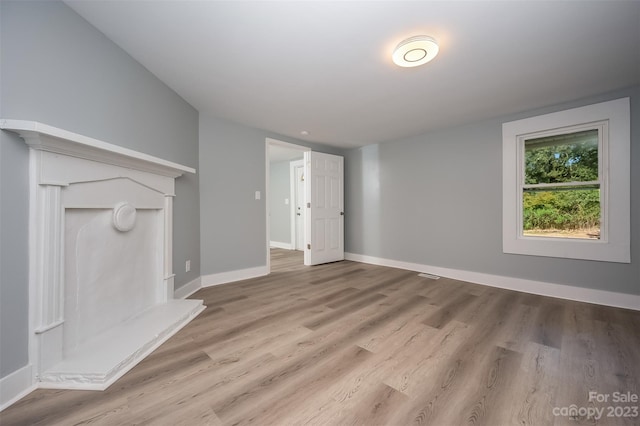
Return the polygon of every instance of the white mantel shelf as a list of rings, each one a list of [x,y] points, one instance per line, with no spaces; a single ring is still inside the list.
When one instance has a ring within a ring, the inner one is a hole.
[[[195,169],[159,158],[72,132],[35,121],[7,119],[0,119],[0,129],[11,131],[20,135],[30,147],[34,149],[67,155],[103,163],[127,167],[133,169],[162,175],[174,178],[178,177],[185,173],[196,173]]]

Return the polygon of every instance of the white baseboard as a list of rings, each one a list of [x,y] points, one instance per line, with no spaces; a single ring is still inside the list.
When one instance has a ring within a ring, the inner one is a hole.
[[[293,250],[291,243],[287,243],[275,241],[270,241],[270,247],[273,248],[278,248],[290,250]]]
[[[184,299],[191,295],[197,291],[202,288],[201,281],[201,277],[197,277],[197,278],[180,287],[174,291],[174,299]]]
[[[183,299],[194,293],[201,288],[213,286],[268,275],[268,270],[266,266],[256,267],[206,275],[197,278],[175,290],[174,295],[174,299]]]
[[[30,363],[27,366],[23,367],[8,375],[0,379],[0,412],[31,392],[36,389],[36,385],[32,384],[32,367]]]
[[[206,287],[218,285],[236,281],[244,280],[267,275],[268,271],[267,266],[262,266],[225,272],[216,274],[204,275],[201,278],[201,287]]]
[[[414,263],[393,260],[363,255],[351,253],[345,253],[345,259],[365,263],[402,269],[431,274],[484,285],[545,296],[635,310],[640,310],[640,295],[634,295],[572,286],[504,276],[432,266]]]

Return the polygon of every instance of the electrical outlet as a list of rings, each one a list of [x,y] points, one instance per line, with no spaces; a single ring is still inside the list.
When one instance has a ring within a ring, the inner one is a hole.
[[[189,272],[191,269],[191,261],[189,260],[187,260],[185,264],[185,272]]]

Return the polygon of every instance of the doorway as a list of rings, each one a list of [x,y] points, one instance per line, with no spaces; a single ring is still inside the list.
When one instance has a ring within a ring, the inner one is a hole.
[[[313,152],[310,148],[266,138],[266,240],[267,248],[266,263],[268,272],[271,272],[271,247],[294,250],[302,246],[304,251],[304,265],[315,265],[344,260],[344,160],[342,156],[317,152]],[[302,167],[297,170],[291,161],[299,161],[302,154]],[[285,182],[276,186],[276,181]],[[298,189],[301,185],[305,190]]]
[[[304,250],[305,238],[304,213],[304,153],[312,150],[310,148],[273,139],[266,138],[266,185],[267,237],[267,267],[271,272],[271,257],[272,249],[276,251],[289,250],[293,251]],[[304,259],[300,256],[300,264],[304,264]]]
[[[291,223],[291,232],[292,248],[298,251],[304,251],[305,231],[305,210],[304,206],[305,202],[304,171],[304,162],[302,158],[301,160],[291,161],[290,166],[291,192],[292,196]]]

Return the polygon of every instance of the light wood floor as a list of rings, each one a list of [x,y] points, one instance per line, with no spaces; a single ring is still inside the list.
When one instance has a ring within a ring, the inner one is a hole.
[[[200,316],[104,392],[37,390],[0,414],[1,425],[145,424],[164,425],[245,424],[398,425],[421,424],[444,425],[513,425],[640,424],[640,417],[605,417],[597,421],[583,417],[553,416],[553,407],[633,407],[640,403],[589,403],[588,391],[611,395],[616,392],[640,394],[640,313],[519,293],[445,279],[429,280],[412,272],[345,261],[316,267],[302,267],[302,253],[273,249],[272,274],[265,277],[200,290],[191,297],[203,299],[208,307]]]

